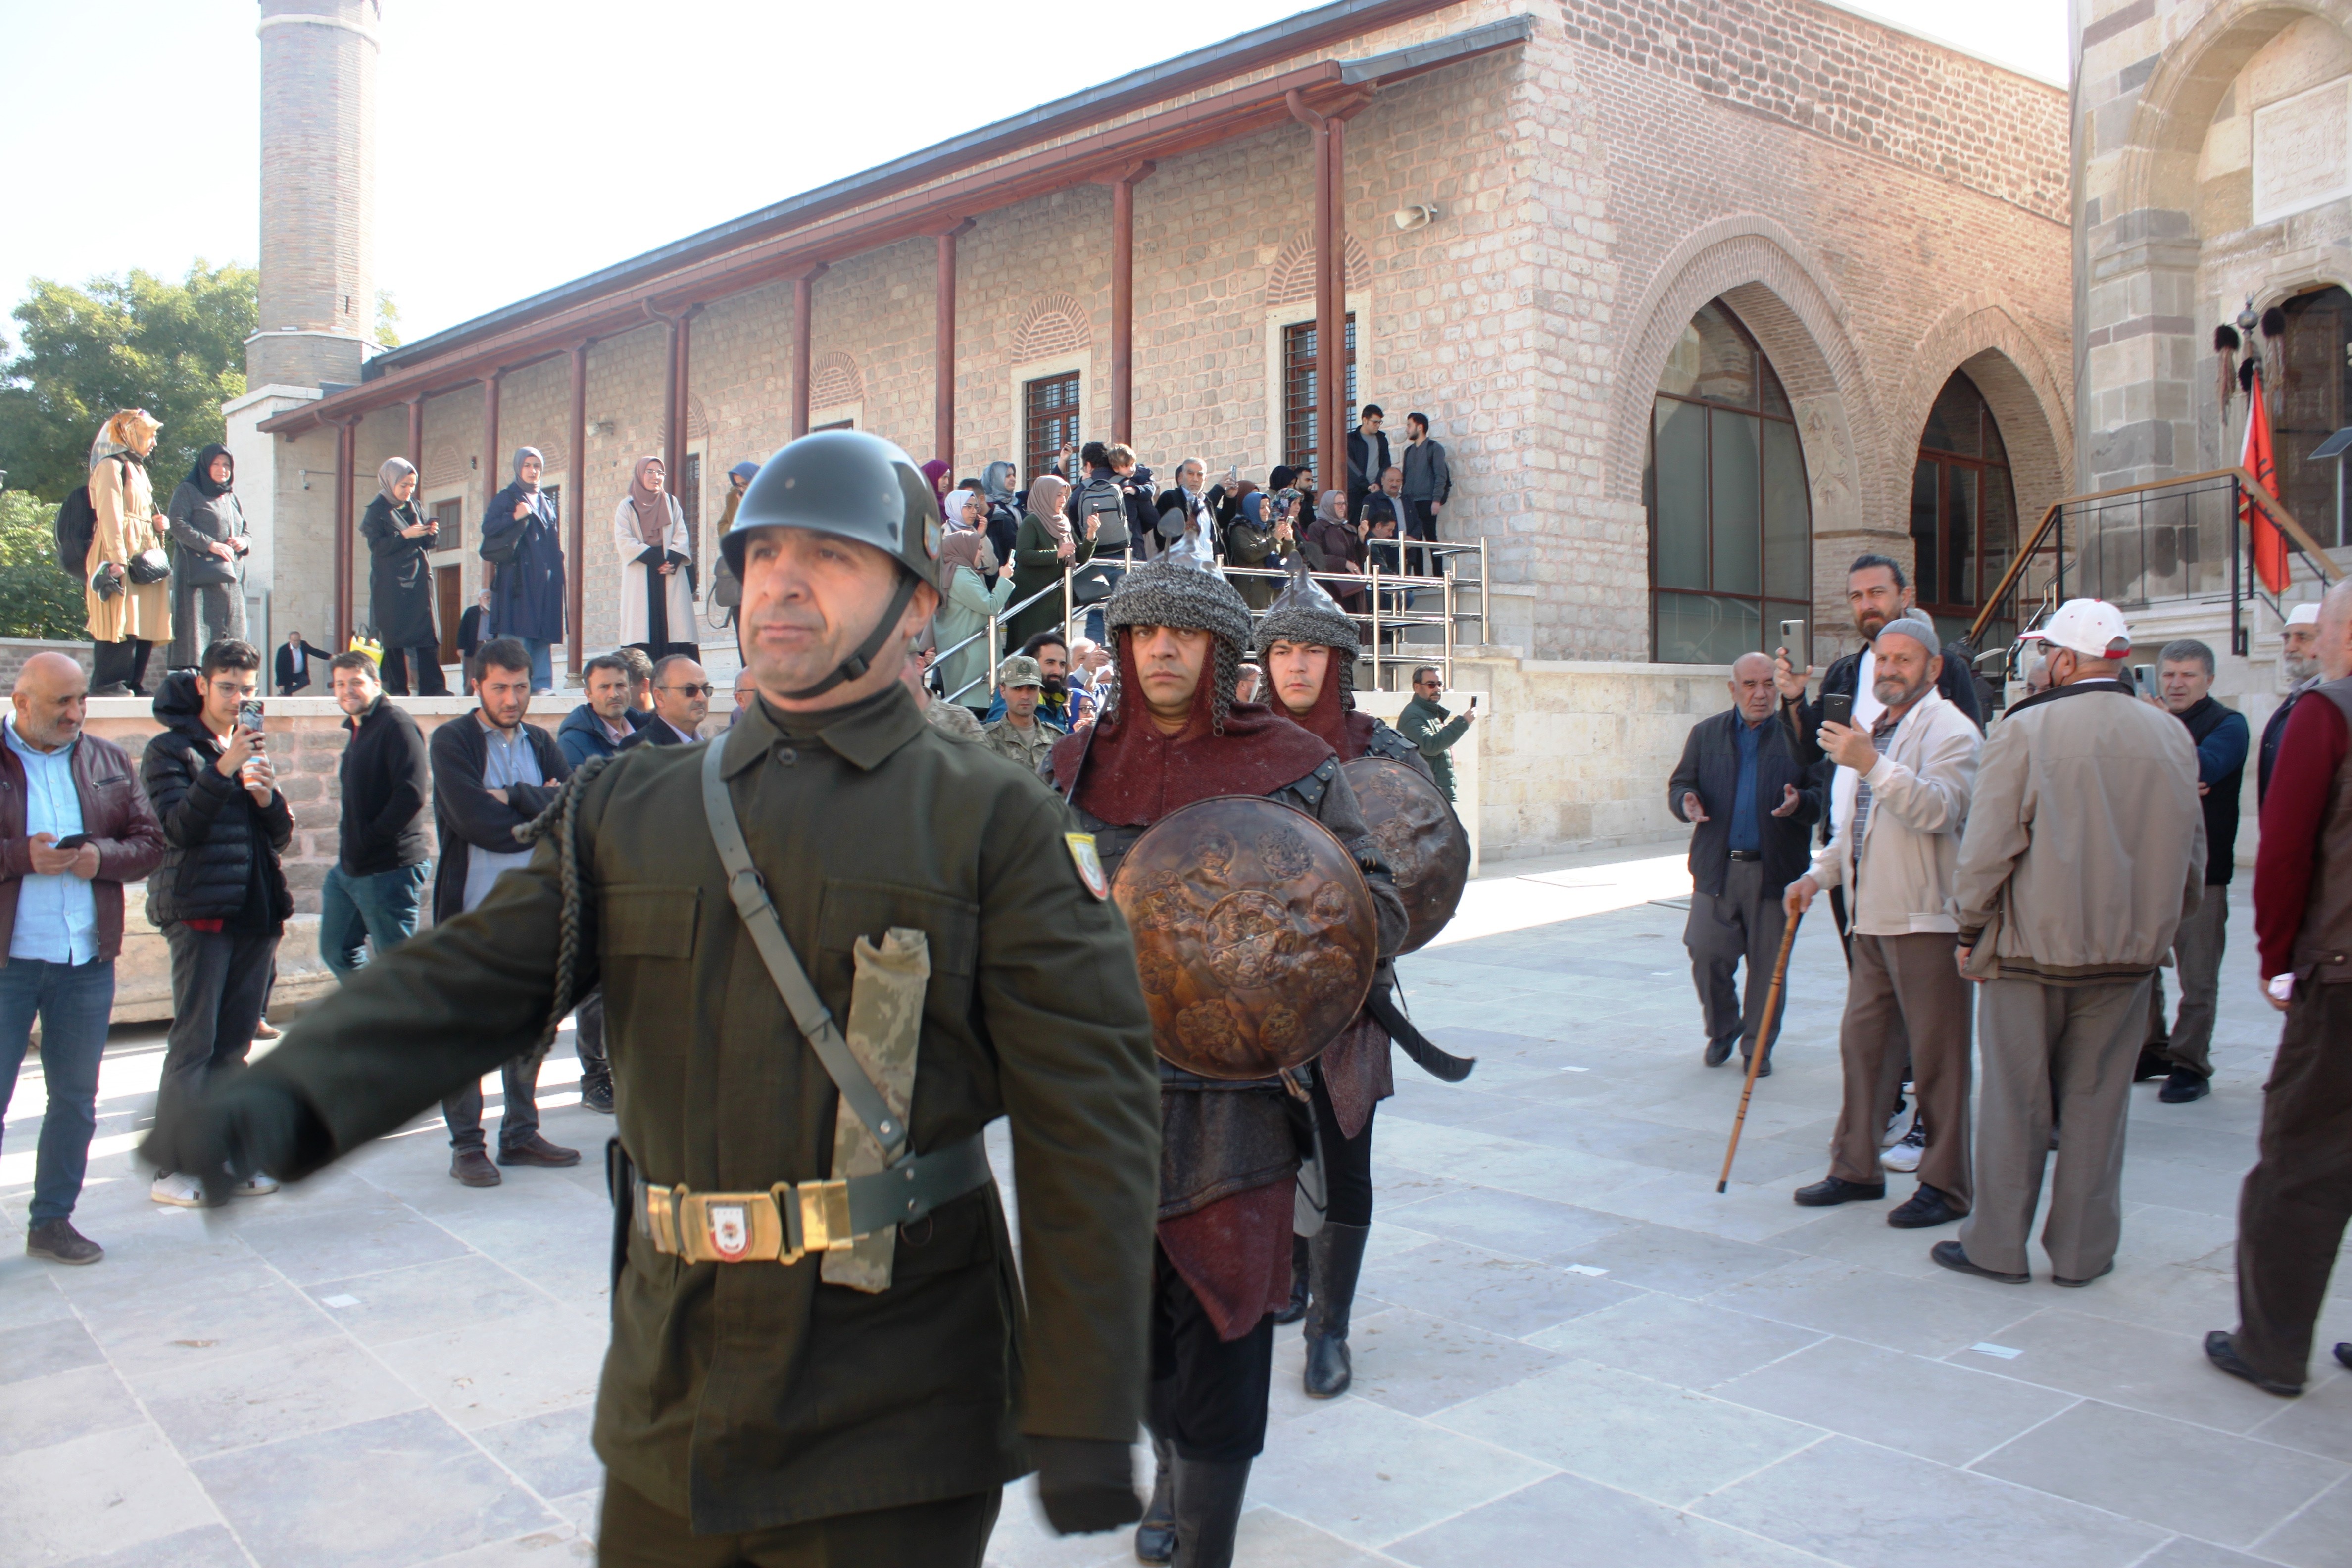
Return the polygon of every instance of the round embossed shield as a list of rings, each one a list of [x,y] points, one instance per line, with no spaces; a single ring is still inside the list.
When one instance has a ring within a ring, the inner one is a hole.
[[[1160,1056],[1186,1070],[1223,1080],[1263,1078],[1311,1058],[1339,1034],[1365,1001],[1377,963],[1378,925],[1370,894],[1351,856],[1319,821],[1265,797],[1234,795],[1197,802],[1169,815],[1144,833],[1122,858],[1110,892],[1133,931],[1139,974]]]
[[[1436,784],[1406,763],[1392,759],[1368,755],[1342,764],[1373,837],[1390,866],[1409,918],[1409,934],[1401,952],[1415,952],[1437,935],[1451,920],[1464,893],[1470,863],[1470,844],[1466,831]]]

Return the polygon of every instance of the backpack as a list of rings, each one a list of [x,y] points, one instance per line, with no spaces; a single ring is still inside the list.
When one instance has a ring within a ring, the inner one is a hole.
[[[70,491],[58,510],[52,525],[58,566],[79,583],[85,579],[88,556],[94,539],[96,518],[86,482]]]

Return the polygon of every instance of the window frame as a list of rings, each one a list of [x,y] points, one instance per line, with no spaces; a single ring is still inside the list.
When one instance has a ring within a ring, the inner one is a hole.
[[[1319,458],[1319,434],[1315,427],[1318,396],[1313,381],[1318,370],[1318,320],[1311,317],[1281,324],[1277,360],[1282,373],[1282,416],[1279,431],[1283,466],[1315,468]],[[1346,312],[1343,331],[1344,403],[1341,420],[1343,429],[1353,428],[1359,399],[1360,336],[1357,311],[1351,308]]]
[[[1085,371],[1073,368],[1024,379],[1022,402],[1024,465],[1023,476],[1026,480],[1052,470],[1064,443],[1075,449],[1084,445],[1085,397]],[[1041,389],[1067,387],[1067,395],[1052,407],[1040,407]],[[1053,428],[1065,421],[1067,427],[1058,430]]]
[[[2008,458],[2006,438],[1981,387],[1957,366],[1937,392],[1936,403],[1941,403],[1953,380],[1963,381],[1973,396],[1979,419],[1976,458],[1927,446],[1925,425],[1916,447],[1912,493],[1916,499],[1919,471],[1931,464],[1937,468],[1934,596],[1927,593],[1929,574],[1921,568],[1918,539],[1906,514],[1906,534],[1914,543],[1912,579],[1917,607],[1948,631],[1953,622],[1963,626],[1972,624],[2022,542],[2012,468]],[[1951,501],[1955,471],[1974,475],[1974,506],[1969,557],[1974,575],[1971,602],[1957,602],[1946,592],[1951,574]],[[2005,496],[2009,554],[1988,571],[1985,540],[1986,495],[1995,476]],[[2013,615],[1988,621],[1987,643],[2008,640],[2015,623]],[[1997,458],[1982,456],[1997,442],[2002,456]]]

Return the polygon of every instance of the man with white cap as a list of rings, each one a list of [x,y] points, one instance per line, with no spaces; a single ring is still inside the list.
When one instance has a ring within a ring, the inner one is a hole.
[[[2325,679],[2316,647],[2320,605],[2315,602],[2294,605],[2284,626],[2280,672],[2292,685],[2265,724],[2258,745],[2258,806],[2268,787],[2275,758],[2292,710],[2298,700]]]
[[[1951,956],[1957,939],[1948,902],[1982,738],[1972,721],[1936,689],[1944,665],[1934,625],[1916,611],[1885,621],[1874,640],[1874,694],[1883,711],[1864,728],[1825,721],[1819,730],[1822,749],[1852,780],[1841,779],[1832,839],[1784,893],[1791,920],[1825,887],[1850,889],[1851,977],[1840,1038],[1845,1092],[1827,1177],[1793,1194],[1801,1206],[1822,1206],[1885,1196],[1879,1137],[1910,1067],[1927,1125],[1916,1194],[1886,1216],[1897,1228],[1923,1228],[1959,1219],[1969,1209],[1969,1133],[1972,990],[1956,972]]]
[[[2045,645],[2052,689],[2011,707],[1983,746],[1953,891],[1960,972],[1983,984],[1979,1030],[1981,1083],[1976,1144],[1974,1206],[1957,1238],[1930,1248],[1935,1262],[2011,1285],[2030,1282],[2028,1241],[2048,1155],[2053,1094],[2064,1128],[2042,1239],[2057,1284],[2080,1288],[2111,1270],[2120,1231],[2120,1181],[2129,1083],[2147,1023],[2151,975],[2202,897],[2206,844],[2195,751],[2186,728],[2167,712],[2133,698],[2116,679],[2131,644],[2124,616],[2103,600],[2071,599],[2029,637]]]

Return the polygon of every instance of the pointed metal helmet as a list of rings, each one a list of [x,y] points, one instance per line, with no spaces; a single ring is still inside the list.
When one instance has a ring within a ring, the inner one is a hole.
[[[1289,581],[1260,620],[1256,631],[1256,648],[1262,659],[1276,640],[1326,647],[1355,654],[1361,647],[1356,624],[1311,575],[1304,560],[1296,563]]]

